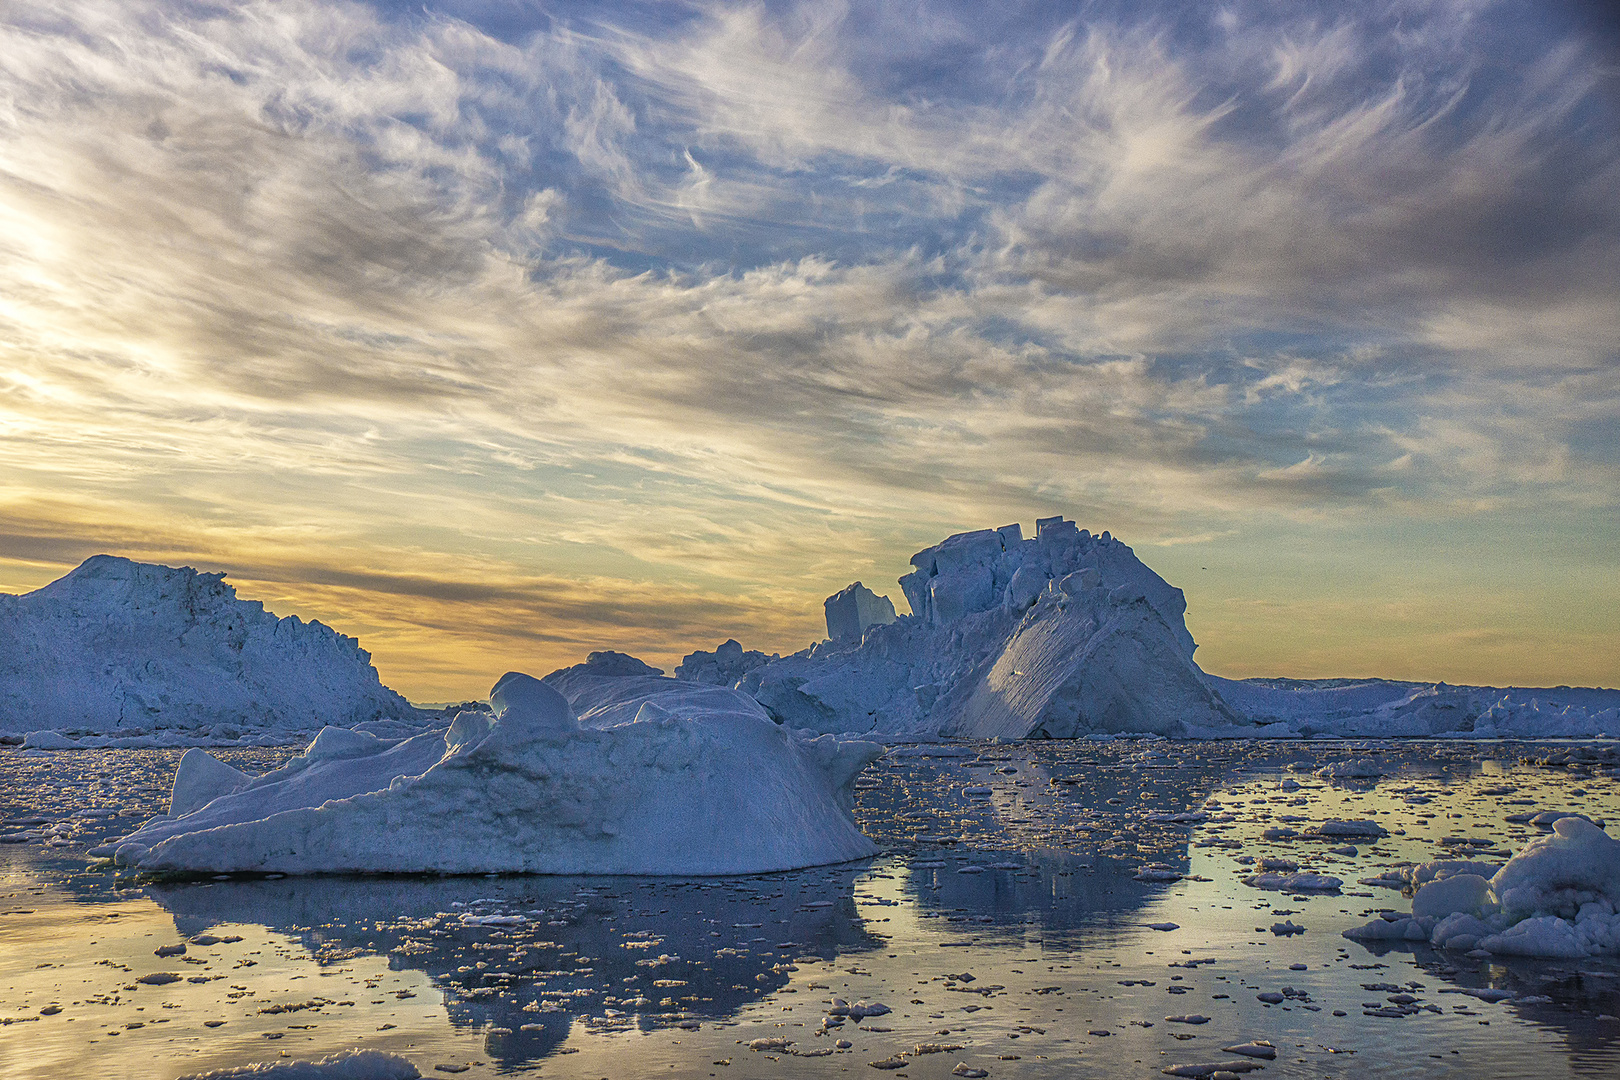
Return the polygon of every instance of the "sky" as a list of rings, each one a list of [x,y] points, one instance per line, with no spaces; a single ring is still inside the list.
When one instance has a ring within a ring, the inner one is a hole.
[[[1497,685],[1620,685],[1620,32],[1604,5],[1568,2],[896,3],[175,2],[41,0],[0,7],[0,592],[29,591],[98,552],[228,573],[240,594],[360,637],[387,683],[419,702],[479,697],[508,668],[542,673],[611,647],[665,666],[726,639],[785,654],[824,636],[821,599],[855,579],[895,598],[909,555],[954,533],[1057,514],[1118,537],[1187,596],[1200,664],[1221,676],[1402,677]]]

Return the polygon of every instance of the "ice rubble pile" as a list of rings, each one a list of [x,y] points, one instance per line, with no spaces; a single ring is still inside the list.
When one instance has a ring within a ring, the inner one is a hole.
[[[1237,681],[1205,676],[1227,703],[1259,726],[1254,733],[1262,736],[1331,735],[1350,737],[1393,737],[1540,738],[1620,735],[1620,690],[1563,687],[1534,689],[1480,687],[1381,680],[1324,680],[1256,679]]]
[[[418,713],[400,695],[382,685],[368,655],[354,640],[318,623],[274,616],[258,602],[239,600],[220,574],[143,563],[98,554],[50,585],[23,595],[0,594],[0,731],[59,729],[138,736],[155,729],[207,732],[234,741],[244,729],[315,730],[325,724],[349,725],[385,718],[417,719]]]
[[[1426,941],[1440,948],[1477,952],[1481,955],[1577,958],[1620,952],[1620,843],[1583,815],[1568,814],[1553,820],[1551,834],[1532,841],[1489,878],[1489,864],[1441,861],[1410,868],[1407,876],[1417,887],[1409,916],[1391,913],[1371,923],[1344,932],[1346,938],[1362,941]]]
[[[596,654],[591,661],[540,680],[516,672],[503,676],[491,693],[492,712],[462,711],[448,728],[397,740],[331,726],[321,731],[302,756],[263,776],[247,776],[196,748],[183,756],[175,781],[170,811],[105,850],[119,863],[142,869],[206,872],[531,872],[581,874],[722,874],[768,872],[866,857],[876,851],[853,820],[853,778],[883,751],[873,743],[802,738],[773,723],[758,703],[737,691],[668,679],[621,654]]]
[[[768,655],[756,650],[746,650],[734,639],[728,639],[712,652],[698,651],[688,654],[674,672],[675,677],[693,682],[728,687],[733,686],[749,672],[779,658],[776,654]]]
[[[1235,734],[1242,722],[1206,684],[1192,657],[1195,645],[1184,624],[1185,598],[1106,532],[1097,537],[1060,517],[1039,520],[1035,538],[1024,538],[1019,525],[959,534],[912,557],[913,571],[899,580],[913,609],[910,616],[887,621],[888,603],[857,584],[827,600],[830,639],[805,652],[757,666],[736,683],[787,726],[827,732],[924,733],[971,737],[1075,737],[1094,733],[1153,732],[1171,736]]]

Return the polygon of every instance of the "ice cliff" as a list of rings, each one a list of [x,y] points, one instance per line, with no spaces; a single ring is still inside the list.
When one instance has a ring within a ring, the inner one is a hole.
[[[1152,732],[1177,737],[1231,734],[1248,725],[1207,684],[1192,658],[1195,645],[1184,624],[1185,598],[1107,533],[1095,535],[1060,517],[1039,520],[1035,538],[1025,538],[1019,525],[959,534],[912,556],[913,571],[900,579],[913,614],[887,622],[888,601],[855,584],[826,602],[830,639],[805,652],[753,667],[736,682],[787,726],[829,732],[913,732],[969,737],[1073,737],[1097,733]]]
[[[318,622],[273,616],[259,602],[240,600],[220,574],[136,562],[98,554],[50,585],[23,595],[0,594],[0,732],[63,729],[108,733],[165,729],[211,731],[233,739],[237,728],[299,730],[385,719],[417,719],[418,713],[400,695],[382,685],[368,655],[355,641]]]
[[[665,678],[622,654],[595,654],[590,661],[539,680],[517,672],[501,677],[490,695],[494,712],[462,711],[448,728],[394,741],[342,728],[325,728],[302,756],[263,776],[248,776],[196,749],[188,752],[176,773],[170,811],[103,851],[121,864],[147,870],[205,872],[380,872],[616,874],[720,874],[768,872],[866,857],[877,851],[852,818],[855,775],[884,751],[873,743],[802,737],[772,722],[757,702],[734,690]]]

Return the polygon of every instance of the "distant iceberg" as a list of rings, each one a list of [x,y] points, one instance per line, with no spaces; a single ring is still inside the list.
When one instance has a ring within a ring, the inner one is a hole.
[[[327,724],[346,726],[381,719],[417,720],[420,714],[402,696],[382,685],[368,655],[355,641],[318,622],[269,614],[260,603],[238,599],[221,574],[135,562],[98,554],[50,585],[23,595],[0,594],[0,731],[68,730],[149,739],[152,745],[168,744],[153,730],[204,733],[231,742],[250,732],[316,730]]]
[[[828,732],[1020,738],[1151,732],[1179,738],[1236,734],[1249,725],[1206,682],[1192,658],[1196,646],[1184,623],[1184,596],[1138,560],[1130,548],[1104,533],[1097,537],[1060,517],[1039,521],[1035,538],[1024,538],[1019,525],[959,534],[912,557],[913,571],[899,581],[912,607],[912,615],[892,619],[888,602],[857,583],[826,601],[830,639],[803,653],[754,666],[735,683],[788,726]]]
[[[1620,691],[1582,688],[1507,689],[1379,680],[1224,679],[1203,672],[1193,658],[1196,645],[1185,624],[1186,598],[1107,532],[1096,535],[1058,516],[1037,521],[1033,539],[1017,524],[955,535],[911,557],[912,571],[899,580],[912,614],[895,618],[891,602],[856,582],[825,600],[828,639],[789,657],[767,657],[730,640],[713,653],[693,652],[676,671],[677,677],[738,688],[757,699],[777,721],[796,728],[880,737],[1058,738],[1156,734],[1176,738],[1420,737],[1517,738],[1620,736]]]
[[[1441,737],[1488,738],[1540,738],[1620,736],[1620,690],[1586,688],[1500,688],[1372,679],[1254,679],[1234,681],[1206,675],[1207,680],[1235,710],[1247,716],[1264,735],[1334,735],[1346,737],[1416,738]]]
[[[877,744],[800,736],[772,722],[757,703],[737,691],[664,678],[625,656],[597,654],[592,661],[539,680],[516,672],[502,677],[490,695],[494,713],[462,711],[448,728],[395,741],[341,728],[325,728],[302,756],[261,777],[247,776],[197,749],[187,752],[176,775],[170,811],[107,849],[120,864],[146,870],[205,872],[378,872],[614,874],[723,874],[767,872],[858,859],[877,852],[852,818],[855,775],[884,752]]]

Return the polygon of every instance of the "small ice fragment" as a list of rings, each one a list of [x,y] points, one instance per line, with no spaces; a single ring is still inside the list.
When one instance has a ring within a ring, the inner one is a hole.
[[[1235,1060],[1222,1062],[1184,1064],[1165,1067],[1161,1071],[1164,1075],[1189,1078],[1210,1078],[1219,1073],[1244,1073],[1263,1068],[1259,1063],[1249,1060]]]
[[[1262,1040],[1255,1040],[1247,1043],[1224,1047],[1222,1052],[1238,1054],[1243,1056],[1270,1060],[1276,1058],[1276,1047],[1268,1041]]]
[[[421,1074],[412,1063],[403,1057],[374,1050],[341,1051],[315,1061],[297,1060],[280,1060],[181,1076],[179,1080],[297,1080],[313,1080],[326,1077],[337,1080],[419,1080]]]

